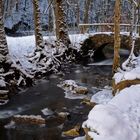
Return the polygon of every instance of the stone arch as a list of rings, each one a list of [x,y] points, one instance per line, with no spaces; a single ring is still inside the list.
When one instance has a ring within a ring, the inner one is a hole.
[[[105,54],[103,54],[103,49],[108,45],[112,47],[113,49],[114,47],[114,34],[108,34],[103,33],[101,34],[96,34],[92,36],[91,36],[84,41],[82,45],[81,50],[82,51],[84,55],[88,55],[88,51],[91,50],[95,51],[95,55],[97,55],[93,57],[95,58],[99,56],[98,55],[102,57],[103,58],[105,58]],[[122,35],[121,36],[121,48],[124,49],[130,50],[131,49],[130,42],[130,36],[124,34]],[[137,52],[139,50],[140,46],[140,38],[138,38],[136,39],[135,48],[135,52]]]

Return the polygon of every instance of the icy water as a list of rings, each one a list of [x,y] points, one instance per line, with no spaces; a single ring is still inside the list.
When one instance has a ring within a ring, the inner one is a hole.
[[[89,90],[89,95],[95,94],[99,89],[105,86],[110,84],[111,78],[111,66],[101,66],[85,65],[87,66],[81,65],[73,64],[75,65],[63,66],[63,71],[58,74],[54,74],[43,80],[38,81],[35,86],[29,88],[21,92],[12,98],[8,104],[0,108],[0,140],[69,140],[73,138],[67,137],[63,137],[62,134],[63,131],[68,130],[72,128],[79,123],[81,125],[83,121],[87,119],[87,115],[90,109],[92,108],[87,105],[81,103],[82,99],[76,99],[74,100],[65,98],[65,94],[63,90],[56,85],[62,81],[71,79],[76,81],[82,85],[87,87]],[[16,114],[40,115],[46,118],[46,126],[42,127],[37,126],[33,126],[23,125],[25,126],[18,125],[14,128],[6,129],[2,126],[10,121],[11,117]],[[61,112],[69,112],[70,116],[66,119],[59,118],[57,114]],[[45,108],[51,110],[50,116],[46,116],[42,114],[41,110]],[[81,133],[82,135],[82,130]]]

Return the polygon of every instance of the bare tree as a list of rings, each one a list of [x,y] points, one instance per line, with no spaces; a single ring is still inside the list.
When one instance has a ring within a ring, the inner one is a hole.
[[[85,0],[85,4],[84,13],[84,17],[83,21],[84,25],[86,23],[88,23],[89,19],[89,13],[91,2],[93,0]],[[85,26],[82,28],[82,33],[85,33],[87,29]]]
[[[132,66],[136,64],[133,64],[133,60],[135,59],[134,51],[136,38],[136,35],[138,31],[137,25],[138,25],[139,16],[138,12],[139,14],[139,4],[137,3],[140,3],[136,0],[130,0],[131,6],[132,7],[131,10],[131,21],[130,36],[130,41],[131,51],[127,60],[122,64],[122,68],[125,70],[129,70],[134,67]]]
[[[120,58],[119,54],[120,44],[120,39],[121,41],[120,36],[120,23],[121,9],[121,1],[120,0],[116,0],[115,6],[115,10],[114,23],[114,54],[113,69],[113,73],[117,72],[117,70],[120,65]]]
[[[85,0],[85,4],[84,13],[84,17],[83,21],[84,23],[88,23],[89,17],[89,13],[91,2],[93,0]]]
[[[34,14],[34,20],[35,30],[34,28],[35,32],[35,36],[36,46],[37,49],[42,48],[44,47],[43,43],[42,28],[41,27],[40,14],[39,1],[37,0],[33,0]]]
[[[67,26],[65,14],[64,10],[64,6],[65,4],[63,0],[54,0],[53,6],[55,19],[55,29],[57,40],[63,43],[64,45],[68,47],[70,43],[70,41],[68,33],[68,28]]]
[[[8,53],[8,48],[6,39],[4,27],[3,14],[3,2],[4,1],[0,0],[0,66],[2,62],[3,63],[5,60],[6,62],[6,57]]]

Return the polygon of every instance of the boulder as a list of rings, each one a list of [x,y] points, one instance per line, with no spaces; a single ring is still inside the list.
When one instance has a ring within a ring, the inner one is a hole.
[[[86,87],[79,86],[75,87],[74,91],[75,89],[75,93],[80,94],[87,94],[88,93],[88,89]]]

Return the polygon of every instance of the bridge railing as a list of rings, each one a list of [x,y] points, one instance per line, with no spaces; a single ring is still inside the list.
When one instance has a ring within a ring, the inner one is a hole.
[[[86,33],[90,31],[91,30],[95,32],[114,32],[114,23],[95,23],[91,24],[79,24],[79,28],[81,33]],[[121,32],[129,32],[130,30],[131,24],[127,24],[124,23],[120,24],[120,28]],[[137,33],[140,33],[140,25],[134,25],[138,27],[137,29]]]

